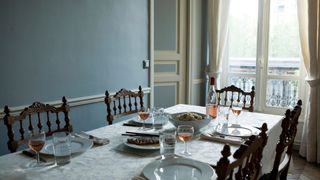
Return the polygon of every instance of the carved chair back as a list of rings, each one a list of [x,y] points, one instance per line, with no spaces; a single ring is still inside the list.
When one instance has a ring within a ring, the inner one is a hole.
[[[298,100],[297,104],[293,110],[291,111],[288,109],[285,114],[285,116],[282,121],[281,128],[282,126],[282,131],[279,138],[276,149],[276,156],[274,162],[273,168],[270,175],[270,178],[267,179],[275,179],[279,178],[282,179],[286,179],[291,159],[294,140],[296,135],[297,129],[298,120],[302,110],[301,105],[302,107],[302,101]]]
[[[233,85],[230,86],[226,87],[225,87],[219,90],[220,89],[216,89],[218,101],[218,105],[229,106],[230,106],[231,109],[234,103],[240,103],[240,101],[243,105],[242,109],[252,112],[254,111],[254,102],[255,92],[255,88],[253,85],[250,92],[246,92],[239,88]]]
[[[72,132],[72,127],[70,123],[69,112],[70,108],[65,97],[62,97],[62,104],[59,108],[48,104],[44,104],[40,102],[34,102],[31,106],[27,107],[17,115],[11,115],[9,107],[5,105],[4,111],[5,115],[3,119],[7,129],[8,140],[7,144],[10,152],[15,152],[20,145],[27,143],[28,138],[26,131],[34,132],[36,131],[40,132],[45,131],[47,136],[51,136],[54,132],[58,132],[63,131]],[[19,135],[15,134],[14,128],[15,124],[17,126]],[[61,116],[63,116],[64,122],[64,127],[61,123]],[[45,123],[47,125],[42,125]]]
[[[137,92],[130,91],[125,89],[122,89],[119,91],[114,95],[110,95],[108,91],[106,91],[105,96],[105,103],[107,107],[107,116],[106,118],[109,124],[112,124],[113,120],[118,118],[122,116],[132,114],[138,112],[143,106],[144,105],[143,100],[144,93],[143,92],[141,86],[139,86],[139,91]]]
[[[218,161],[216,166],[214,166],[217,177],[218,180],[233,179],[239,180],[248,179],[258,179],[261,167],[260,161],[261,162],[263,150],[267,142],[268,138],[266,134],[267,129],[267,125],[268,124],[264,123],[261,128],[261,132],[258,136],[253,135],[243,144],[237,149],[233,155],[234,161],[232,162],[227,158],[231,155],[230,146],[226,144],[221,152],[222,158]]]

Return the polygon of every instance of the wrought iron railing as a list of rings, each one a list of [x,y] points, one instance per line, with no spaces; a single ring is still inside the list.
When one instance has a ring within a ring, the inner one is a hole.
[[[298,99],[298,81],[296,80],[287,80],[271,79],[267,81],[266,100],[266,106],[273,107],[293,107],[296,103]],[[247,77],[233,76],[229,78],[229,79],[230,84],[232,84],[246,91],[251,91],[251,87],[256,85],[254,84],[256,84],[255,78]]]

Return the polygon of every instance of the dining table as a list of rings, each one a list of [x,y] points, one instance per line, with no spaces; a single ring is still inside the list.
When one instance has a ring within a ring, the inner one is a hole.
[[[131,126],[123,126],[124,122],[128,122],[131,118],[121,122],[88,131],[85,133],[98,137],[110,139],[110,143],[100,146],[94,146],[87,150],[81,153],[73,154],[70,163],[61,166],[53,165],[47,166],[40,168],[27,168],[26,164],[30,163],[33,159],[22,154],[21,151],[0,156],[0,179],[39,179],[43,180],[56,179],[74,179],[78,180],[83,179],[99,179],[122,180],[128,180],[141,175],[145,167],[152,162],[159,160],[160,156],[159,150],[139,150],[133,148],[129,148],[124,145],[127,137],[121,135],[128,131],[137,132],[139,128]],[[238,119],[239,124],[254,127],[261,127],[262,123],[267,123],[268,129],[268,140],[263,153],[261,174],[270,172],[273,164],[271,160],[275,154],[276,143],[278,140],[281,130],[281,121],[284,116],[267,114],[256,112],[242,112]],[[216,164],[222,156],[221,151],[226,143],[224,143],[206,140],[196,137],[189,143],[189,150],[192,155],[186,158],[212,165]],[[193,105],[182,104],[178,104],[174,106],[166,108],[165,112],[171,114],[181,112],[197,112],[205,114],[205,107]],[[219,118],[215,118],[204,131],[211,131],[219,122]],[[183,142],[177,141],[175,152],[177,155],[185,148]],[[230,145],[232,154],[239,146],[237,145]],[[53,156],[41,156],[49,161],[54,161]],[[170,128],[175,127],[169,122],[162,128]],[[214,172],[211,179],[215,179],[216,176]],[[156,130],[149,130],[150,132]]]

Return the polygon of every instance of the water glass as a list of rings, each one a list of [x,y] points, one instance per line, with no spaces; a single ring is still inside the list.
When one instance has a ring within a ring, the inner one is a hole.
[[[164,159],[168,157],[173,157],[175,153],[176,139],[176,131],[175,129],[172,129],[168,130],[164,130],[160,132],[160,138],[159,136],[160,144],[160,154],[163,160]]]
[[[55,161],[57,165],[62,165],[67,164],[70,162],[71,156],[71,143],[70,134],[67,132],[57,132],[53,134],[54,153]]]
[[[164,112],[164,108],[158,108],[154,107],[152,110],[153,124],[153,126],[154,130],[158,130],[163,128],[164,125],[168,122],[168,118]]]
[[[230,108],[229,106],[219,106],[219,115],[222,120],[222,123],[228,122],[229,118],[229,114]]]

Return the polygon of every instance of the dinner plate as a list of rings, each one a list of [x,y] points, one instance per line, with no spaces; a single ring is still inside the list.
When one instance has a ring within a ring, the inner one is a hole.
[[[232,124],[219,124],[216,129],[215,133],[222,135],[229,136],[240,137],[244,138],[249,137],[254,134],[256,134],[258,129],[254,128],[254,127],[242,125]]]
[[[73,138],[72,136],[71,141],[71,152],[72,154],[84,152],[92,147],[93,143],[93,141],[88,139],[82,138]],[[51,140],[47,140],[45,144],[41,151],[39,152],[42,154],[50,155],[54,155],[53,148],[53,141]]]
[[[160,149],[160,145],[158,144],[143,145],[139,145],[133,144],[126,142],[124,142],[125,145],[132,148],[146,150],[155,150]]]
[[[195,179],[208,180],[212,179],[212,177],[214,173],[213,169],[207,164],[197,161],[181,157],[176,157],[172,158],[169,158],[158,160],[152,162],[146,166],[144,168],[142,172],[144,176],[148,179],[152,180],[163,179],[173,179],[178,180]]]

